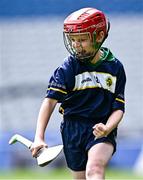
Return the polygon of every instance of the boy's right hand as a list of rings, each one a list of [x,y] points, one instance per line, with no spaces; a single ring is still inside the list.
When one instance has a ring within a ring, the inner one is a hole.
[[[43,141],[45,140],[37,140],[33,142],[31,147],[30,150],[32,154],[32,156],[36,158],[38,153],[40,149],[46,147],[47,149],[48,145]]]

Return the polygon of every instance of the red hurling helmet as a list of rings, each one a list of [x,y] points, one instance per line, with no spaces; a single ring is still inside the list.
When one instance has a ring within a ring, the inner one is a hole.
[[[94,8],[84,8],[74,12],[67,17],[64,22],[64,42],[66,47],[70,54],[81,60],[82,59],[86,59],[86,58],[91,60],[96,54],[99,49],[106,38],[107,38],[109,29],[109,22],[107,22],[106,18],[103,12],[98,10]],[[95,47],[95,52],[89,56],[89,54],[88,53],[88,57],[84,56],[79,58],[76,52],[72,46],[70,38],[71,33],[72,34],[79,34],[88,33],[90,37],[93,44],[94,49]],[[100,43],[96,43],[96,35],[101,31],[105,32],[104,33],[104,37],[103,41],[99,44]]]

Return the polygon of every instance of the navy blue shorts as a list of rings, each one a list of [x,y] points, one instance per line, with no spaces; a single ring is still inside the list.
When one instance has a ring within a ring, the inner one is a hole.
[[[93,130],[92,128],[95,124],[95,122],[87,122],[87,119],[81,120],[73,120],[65,119],[61,124],[61,132],[63,141],[65,158],[66,158],[67,166],[71,169],[75,171],[83,171],[86,169],[87,159],[88,159],[87,154],[89,149],[94,145],[98,143],[104,142],[108,142],[112,144],[114,148],[114,151],[113,154],[116,150],[116,141],[115,141],[117,134],[117,129],[116,129],[110,133],[107,137],[100,138],[96,140],[94,140],[95,136],[93,134]]]

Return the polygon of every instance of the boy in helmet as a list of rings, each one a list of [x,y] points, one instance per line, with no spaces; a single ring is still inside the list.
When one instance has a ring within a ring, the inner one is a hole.
[[[64,148],[64,153],[68,167],[72,170],[74,179],[105,179],[105,168],[116,149],[116,143],[117,127],[123,116],[124,112],[124,93],[126,78],[122,63],[117,59],[113,55],[108,48],[101,47],[105,39],[107,38],[109,29],[109,23],[102,12],[94,8],[83,8],[73,13],[66,18],[64,22],[64,31],[63,33],[65,46],[70,54],[65,60],[61,66],[56,69],[49,82],[46,96],[40,109],[34,143],[31,149],[33,157],[35,157],[38,150],[47,145],[44,140],[45,131],[51,115],[57,103],[62,103],[59,110],[63,115],[63,120],[61,124],[61,131]]]

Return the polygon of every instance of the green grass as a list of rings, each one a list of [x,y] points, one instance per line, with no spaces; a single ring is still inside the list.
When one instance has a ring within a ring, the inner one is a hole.
[[[127,170],[129,171],[125,170],[127,171],[123,170],[121,170],[117,169],[119,170],[115,169],[108,169],[107,173],[106,174],[106,179],[117,179],[115,180],[119,179],[117,180],[121,179],[124,180],[124,179],[128,180],[126,179],[131,180],[135,179],[133,180],[139,180],[143,179],[143,176],[136,175],[130,170],[131,171]]]
[[[28,179],[26,180],[31,179],[40,179],[38,180],[43,179],[67,179],[67,180],[71,178],[70,176],[70,172],[68,170],[64,169],[47,170],[42,171],[41,169],[41,171],[34,169],[36,170],[21,169],[14,170],[9,172],[0,172],[0,179]]]
[[[40,170],[40,171],[36,169],[34,170],[22,169],[5,172],[0,172],[0,179],[12,179],[10,180],[19,179],[23,179],[28,180],[33,179],[37,180],[38,179],[48,179],[46,180],[58,179],[65,180],[63,179],[70,180],[72,179],[70,171],[65,168],[66,169],[61,168],[63,169],[45,170]],[[138,176],[129,171],[126,171],[114,169],[108,169],[106,175],[106,179],[118,179],[123,180],[127,179],[129,180],[134,179],[139,180],[143,179],[143,177]]]

